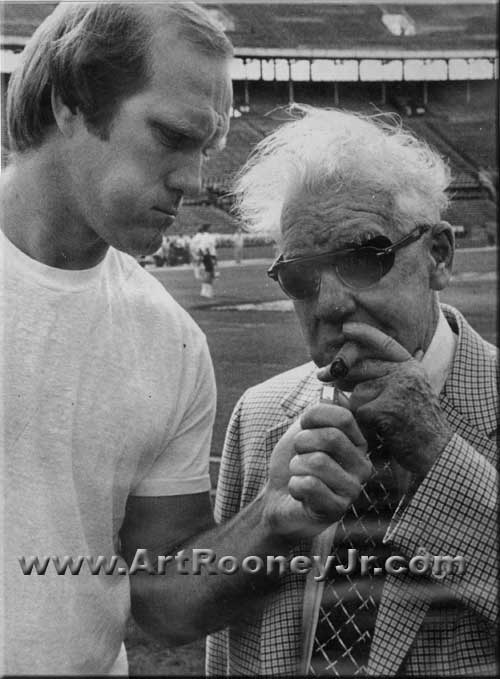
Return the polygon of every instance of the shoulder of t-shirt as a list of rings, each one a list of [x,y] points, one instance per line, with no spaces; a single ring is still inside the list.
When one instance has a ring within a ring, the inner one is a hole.
[[[205,335],[191,316],[172,296],[156,278],[142,268],[132,256],[110,247],[107,260],[109,274],[114,278],[121,289],[122,296],[131,306],[135,307],[149,324],[158,323],[162,325],[167,324],[170,333],[176,328],[181,331],[197,336],[205,340]]]

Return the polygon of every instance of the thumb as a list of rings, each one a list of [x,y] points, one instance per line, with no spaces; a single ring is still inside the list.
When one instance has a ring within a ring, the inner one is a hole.
[[[420,362],[424,356],[424,352],[422,349],[418,349],[414,352],[413,357],[414,359]]]

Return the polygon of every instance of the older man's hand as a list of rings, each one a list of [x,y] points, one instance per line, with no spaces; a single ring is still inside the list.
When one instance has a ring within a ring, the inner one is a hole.
[[[401,466],[423,478],[452,437],[452,432],[440,407],[438,398],[434,393],[422,365],[394,340],[375,328],[359,323],[345,324],[343,332],[346,338],[359,344],[365,357],[350,369],[348,379],[355,385],[350,398],[350,407],[364,435],[369,439],[375,434],[381,437],[390,452]]]
[[[372,466],[366,455],[367,444],[352,413],[346,407],[321,403],[310,407],[279,441],[274,450],[270,460],[269,479],[264,492],[264,519],[271,527],[272,532],[292,541],[307,537],[312,537],[340,518],[358,496],[363,485],[372,474]]]

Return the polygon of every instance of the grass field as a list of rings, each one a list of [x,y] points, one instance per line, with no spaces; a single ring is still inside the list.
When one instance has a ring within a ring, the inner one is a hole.
[[[229,308],[237,305],[256,304],[285,299],[278,286],[266,277],[265,273],[268,263],[260,262],[223,267],[216,283],[216,299],[207,303],[199,297],[199,282],[195,281],[191,270],[173,268],[152,271],[181,305],[187,309],[206,333],[214,363],[218,386],[218,409],[213,438],[212,457],[220,456],[225,429],[233,407],[239,397],[246,388],[282,371],[309,360],[292,311],[274,311],[255,308],[237,310]],[[440,295],[442,300],[458,308],[481,335],[496,344],[496,253],[492,248],[472,251],[458,251],[455,262],[455,279],[450,288]],[[203,641],[178,649],[166,649],[159,644],[150,641],[131,624],[127,642],[131,674],[174,676],[203,674]]]

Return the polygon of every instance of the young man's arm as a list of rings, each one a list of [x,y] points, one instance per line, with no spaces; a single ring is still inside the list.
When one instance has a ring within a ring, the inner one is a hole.
[[[147,549],[154,563],[158,555],[171,555],[182,548],[189,562],[171,561],[165,565],[165,575],[150,575],[142,571],[130,577],[133,616],[144,629],[172,644],[182,644],[228,625],[264,599],[266,592],[276,586],[277,577],[268,577],[264,572],[251,575],[240,568],[233,574],[210,574],[209,569],[202,566],[200,574],[193,573],[193,549],[213,550],[216,564],[221,557],[231,556],[240,566],[246,556],[259,556],[265,561],[268,555],[288,555],[290,547],[301,539],[314,536],[340,517],[357,496],[372,470],[366,455],[366,444],[350,412],[338,406],[319,404],[309,409],[285,434],[275,448],[270,463],[269,480],[261,494],[235,517],[221,526],[213,527],[212,512],[208,493],[165,497],[130,497],[121,534],[122,552],[130,565],[138,548]]]

